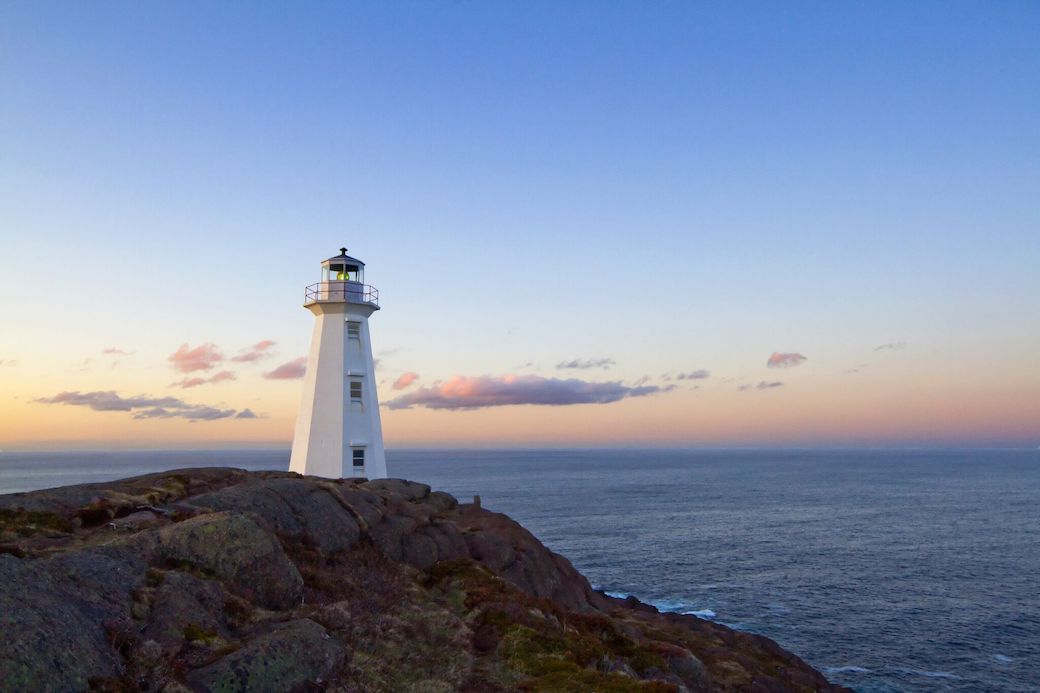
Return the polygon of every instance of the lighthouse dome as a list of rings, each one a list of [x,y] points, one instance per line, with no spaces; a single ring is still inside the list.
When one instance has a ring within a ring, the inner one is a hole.
[[[355,268],[364,267],[364,263],[360,260],[346,254],[348,248],[340,248],[340,254],[329,258],[322,263],[323,265],[334,264],[342,264],[354,266]]]

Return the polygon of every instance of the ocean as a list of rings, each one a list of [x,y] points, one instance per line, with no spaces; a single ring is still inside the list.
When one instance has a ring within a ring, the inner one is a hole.
[[[617,595],[633,594],[663,610],[692,613],[772,638],[839,682],[864,693],[903,691],[1040,691],[1040,452],[1024,450],[803,451],[793,450],[600,451],[436,451],[389,451],[392,475],[424,482],[467,501],[479,493],[486,508],[510,514],[554,550],[568,557],[597,587]],[[258,469],[287,469],[288,451],[223,451],[0,453],[0,493],[117,478],[177,467],[221,465]]]

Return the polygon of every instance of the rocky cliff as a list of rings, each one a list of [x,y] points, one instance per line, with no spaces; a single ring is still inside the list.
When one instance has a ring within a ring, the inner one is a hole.
[[[554,554],[515,521],[415,483],[397,480],[327,480],[282,473],[213,468],[172,471],[119,481],[0,496],[0,691],[415,691],[822,691],[839,690],[804,662],[767,639],[688,616],[661,613],[635,599],[617,600],[596,592],[564,557]]]

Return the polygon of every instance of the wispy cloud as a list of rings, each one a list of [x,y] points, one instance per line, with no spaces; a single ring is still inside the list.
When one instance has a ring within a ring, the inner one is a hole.
[[[113,412],[131,412],[134,419],[173,418],[182,418],[192,421],[213,420],[234,417],[241,413],[235,410],[188,403],[176,397],[155,397],[144,395],[129,397],[122,397],[115,391],[94,391],[90,392],[66,391],[51,397],[40,398],[34,401],[40,403],[87,407],[95,411]],[[251,418],[247,415],[240,418]]]
[[[239,419],[252,419],[263,418],[255,413],[249,408],[245,408],[237,413],[234,418]]]
[[[208,378],[196,377],[186,378],[176,382],[171,383],[171,387],[179,387],[185,389],[199,386],[205,384],[210,384],[233,380],[237,379],[236,375],[230,371],[221,371]]]
[[[577,404],[608,403],[631,397],[645,396],[671,389],[654,386],[627,386],[618,381],[598,383],[575,379],[546,378],[534,375],[477,376],[471,377],[458,375],[445,382],[422,388],[391,400],[387,405],[389,409],[405,409],[415,406],[437,409],[467,409],[526,404],[555,406]]]
[[[402,390],[408,387],[420,378],[416,372],[406,372],[399,376],[394,382],[392,386],[394,390]]]
[[[280,365],[271,371],[264,373],[263,377],[267,379],[295,379],[302,378],[306,371],[307,357],[300,357]]]
[[[115,356],[128,356],[134,353],[118,348],[114,347],[110,347],[102,350],[102,355]]]
[[[753,386],[749,384],[739,386],[737,389],[742,392],[753,390],[765,390],[772,389],[784,386],[784,382],[776,381],[769,382],[765,381],[760,381],[758,384]]]
[[[176,370],[185,373],[211,369],[224,360],[224,356],[214,344],[206,343],[192,349],[186,342],[180,346],[168,359]]]
[[[234,362],[245,363],[254,362],[271,357],[273,354],[270,350],[275,344],[274,340],[266,339],[253,345],[241,349],[239,353],[230,359]]]
[[[886,343],[873,348],[875,352],[886,350],[903,350],[906,346],[906,342],[902,341]]]
[[[689,380],[700,380],[710,378],[710,371],[703,369],[687,372],[681,372],[674,376],[674,379],[678,381]]]
[[[772,368],[786,368],[798,366],[808,358],[799,353],[789,353],[773,352],[767,360],[767,367]]]
[[[600,368],[605,370],[617,364],[612,358],[592,358],[590,359],[576,359],[561,362],[556,365],[556,369],[582,369],[580,370]]]
[[[17,361],[13,359],[0,359],[0,367],[10,367],[16,365]]]

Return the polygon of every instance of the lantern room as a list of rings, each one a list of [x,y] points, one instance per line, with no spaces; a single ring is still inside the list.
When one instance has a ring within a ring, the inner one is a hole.
[[[321,282],[305,287],[305,306],[321,302],[340,302],[366,304],[378,310],[378,290],[364,283],[364,270],[365,266],[363,262],[346,254],[347,248],[341,248],[339,255],[327,259],[321,262]]]
[[[364,284],[364,266],[363,262],[346,254],[347,248],[340,248],[340,255],[329,258],[322,262],[322,282],[337,281],[349,281]]]

